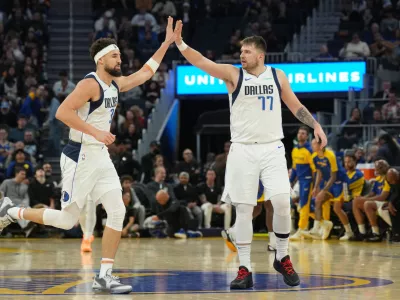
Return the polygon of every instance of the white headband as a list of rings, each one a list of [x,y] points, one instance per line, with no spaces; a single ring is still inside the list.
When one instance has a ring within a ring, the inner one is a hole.
[[[95,55],[94,60],[97,65],[98,60],[110,52],[114,50],[119,50],[118,46],[114,44],[112,44],[104,48]]]

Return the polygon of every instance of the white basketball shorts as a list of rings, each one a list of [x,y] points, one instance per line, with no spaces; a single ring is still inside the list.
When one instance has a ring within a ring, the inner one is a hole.
[[[280,194],[290,194],[291,190],[290,185],[285,154],[285,148],[281,140],[269,143],[261,144],[250,144],[232,143],[228,156],[225,174],[225,186],[222,198],[224,202],[237,204],[242,203],[246,204],[257,205],[257,195],[259,180],[260,178],[265,188],[265,200],[269,200],[272,196]]]
[[[118,175],[112,162],[106,146],[100,145],[87,145],[79,143],[70,140],[63,150],[60,161],[60,165],[62,174],[62,194],[61,198],[62,208],[66,207],[72,203],[76,203],[80,209],[84,208],[88,195],[96,204],[100,197],[109,191],[116,189],[122,189]]]

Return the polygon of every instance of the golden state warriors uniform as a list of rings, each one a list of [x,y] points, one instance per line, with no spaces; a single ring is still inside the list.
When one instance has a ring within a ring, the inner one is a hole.
[[[331,201],[340,201],[344,200],[343,183],[346,182],[347,178],[346,172],[341,164],[339,163],[335,154],[331,149],[325,149],[323,156],[318,156],[318,154],[314,152],[312,155],[312,158],[315,169],[320,171],[322,175],[322,179],[320,185],[320,189],[323,189],[326,184],[329,180],[331,176],[331,172],[337,172],[336,178],[336,182],[331,186],[328,192],[330,193],[332,198]]]
[[[377,176],[375,182],[373,183],[372,192],[376,195],[380,195],[383,191],[388,192],[390,192],[390,186],[387,181],[386,181],[384,176]]]
[[[265,201],[264,192],[264,187],[261,181],[259,181],[259,184],[257,196],[257,200],[258,204],[259,202],[263,202]]]
[[[60,164],[62,175],[62,208],[74,202],[81,208],[84,208],[87,195],[94,199],[98,199],[110,190],[121,189],[121,186],[118,175],[110,158],[107,147],[93,137],[71,128],[70,131],[68,144],[65,146],[61,155]],[[97,81],[100,89],[100,99],[97,101],[89,101],[77,111],[77,114],[82,120],[100,130],[105,131],[110,131],[110,126],[118,101],[119,90],[117,84],[113,81],[110,87],[100,79],[94,71],[85,77],[86,78],[92,78]]]
[[[225,180],[225,189],[221,200],[226,202],[241,203],[256,205],[258,183],[260,178],[264,186],[266,200],[277,194],[290,194],[290,185],[287,170],[284,145],[281,141],[283,136],[281,109],[281,89],[276,70],[268,65],[264,72],[257,77],[240,68],[239,73],[239,78],[236,90],[229,95],[230,111],[231,146],[227,161]]]
[[[299,223],[299,228],[303,229],[307,228],[310,211],[310,205],[313,187],[312,177],[312,173],[315,172],[314,165],[312,161],[312,151],[310,143],[306,142],[303,146],[297,145],[293,148],[292,153],[292,171],[290,179],[290,182],[294,182],[297,177],[299,184],[299,212],[300,216]]]
[[[356,169],[357,170],[351,171],[353,172],[347,171],[346,176],[347,174],[347,181],[346,181],[350,199],[354,199],[356,197],[361,195],[364,186],[365,180],[364,175],[360,170]]]

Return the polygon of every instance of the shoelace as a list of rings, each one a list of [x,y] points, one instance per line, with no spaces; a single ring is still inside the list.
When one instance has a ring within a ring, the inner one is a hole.
[[[285,270],[287,274],[292,275],[296,272],[294,270],[291,262],[290,259],[286,259],[283,263],[282,261],[282,265]]]
[[[110,275],[112,274],[107,274],[105,277],[111,278],[110,279],[115,281],[120,282],[120,278],[118,276]]]
[[[245,269],[241,268],[243,269],[239,269],[238,274],[236,278],[236,279],[240,279],[241,280],[245,278],[247,275],[248,273]]]

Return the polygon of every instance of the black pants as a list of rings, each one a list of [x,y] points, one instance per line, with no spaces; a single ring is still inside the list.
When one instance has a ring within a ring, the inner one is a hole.
[[[184,229],[185,231],[190,230],[195,230],[197,225],[197,221],[191,217],[186,207],[184,206],[180,206],[179,209],[164,216],[164,220],[168,222],[168,228],[167,232],[168,236],[173,237],[175,233],[179,231],[180,229]]]

